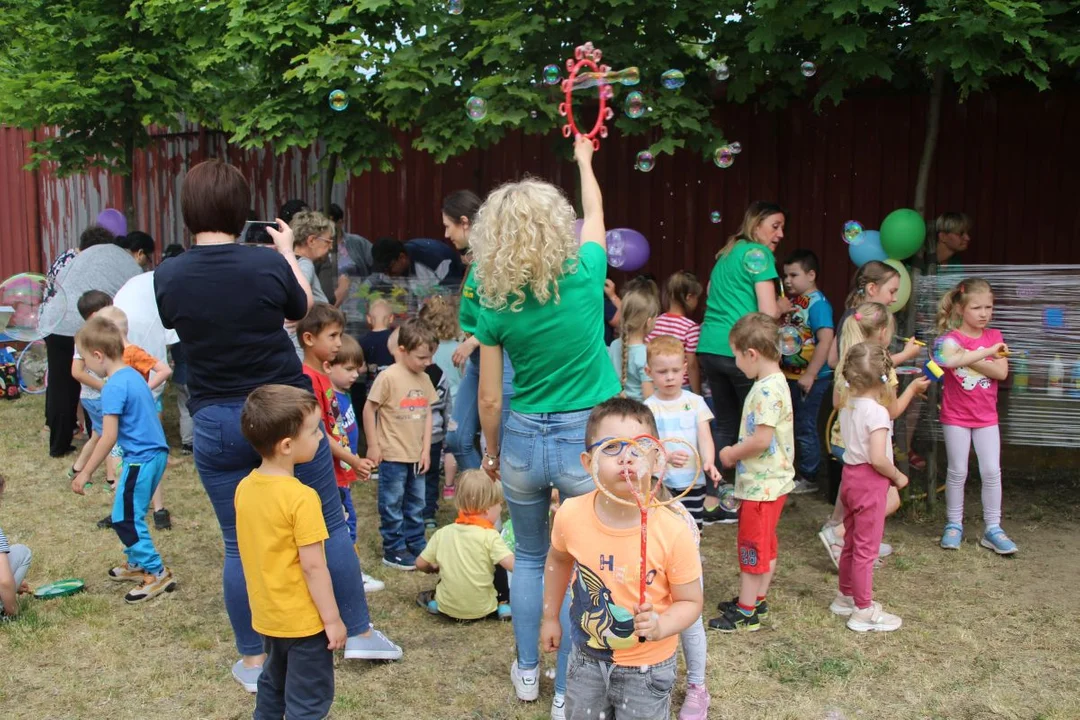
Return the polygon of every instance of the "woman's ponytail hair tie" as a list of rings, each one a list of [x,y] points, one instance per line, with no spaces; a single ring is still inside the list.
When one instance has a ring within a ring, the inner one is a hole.
[[[860,321],[864,318],[863,317],[861,313],[856,312],[855,314],[854,312],[854,318],[856,321]]]

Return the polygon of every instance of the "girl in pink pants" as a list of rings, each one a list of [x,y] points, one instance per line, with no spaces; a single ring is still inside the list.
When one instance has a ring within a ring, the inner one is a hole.
[[[892,447],[892,421],[887,407],[895,400],[895,390],[888,381],[893,366],[886,349],[880,344],[864,342],[850,347],[842,367],[840,425],[842,437],[846,447],[841,492],[844,508],[845,544],[839,560],[839,590],[829,609],[836,615],[848,617],[847,628],[859,632],[896,630],[902,625],[901,618],[884,611],[879,603],[873,601],[873,566],[883,534],[890,484],[902,489],[909,481],[894,465]]]

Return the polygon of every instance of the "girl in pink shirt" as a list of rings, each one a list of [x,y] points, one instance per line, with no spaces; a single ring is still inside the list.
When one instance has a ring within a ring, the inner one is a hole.
[[[941,297],[936,323],[942,334],[935,343],[935,356],[945,371],[941,415],[948,461],[946,492],[947,521],[941,541],[942,549],[959,549],[963,538],[963,505],[970,447],[974,443],[982,484],[982,499],[985,530],[979,544],[1003,556],[1017,553],[1017,547],[1001,528],[1001,496],[1000,441],[997,408],[998,384],[1008,376],[1007,348],[999,331],[987,328],[993,313],[993,293],[989,284],[980,278],[968,278]]]

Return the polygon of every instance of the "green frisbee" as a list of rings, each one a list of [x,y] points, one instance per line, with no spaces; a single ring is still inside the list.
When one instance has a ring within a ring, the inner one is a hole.
[[[85,582],[77,578],[69,578],[60,580],[41,586],[34,591],[34,596],[39,599],[48,599],[69,596],[81,591],[85,589]]]

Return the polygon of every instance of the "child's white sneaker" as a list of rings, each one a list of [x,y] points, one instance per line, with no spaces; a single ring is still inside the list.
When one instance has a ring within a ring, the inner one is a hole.
[[[830,612],[838,616],[847,617],[853,614],[857,609],[852,596],[847,596],[838,592],[829,607]]]
[[[529,670],[519,669],[516,659],[511,666],[511,679],[515,689],[518,698],[523,701],[530,702],[537,700],[539,693],[539,666]]]
[[[385,589],[385,584],[381,581],[365,573],[362,573],[364,588],[366,594],[377,592]]]
[[[873,602],[869,608],[857,609],[852,613],[847,622],[847,628],[857,632],[887,632],[899,629],[902,624],[902,619],[895,615],[885,612],[878,602]]]

